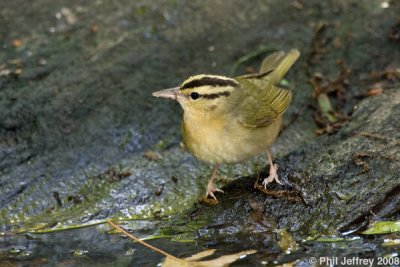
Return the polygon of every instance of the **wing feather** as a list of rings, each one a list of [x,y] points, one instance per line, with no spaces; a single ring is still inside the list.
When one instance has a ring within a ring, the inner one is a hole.
[[[277,52],[267,57],[263,62],[260,69],[260,75],[248,76],[243,76],[235,78],[243,88],[239,89],[244,91],[239,103],[236,108],[235,116],[242,124],[248,127],[266,127],[284,113],[291,101],[292,95],[291,91],[275,86],[283,77],[299,56],[299,52],[296,50],[291,50],[286,55],[283,51]],[[261,73],[268,73],[265,76]]]

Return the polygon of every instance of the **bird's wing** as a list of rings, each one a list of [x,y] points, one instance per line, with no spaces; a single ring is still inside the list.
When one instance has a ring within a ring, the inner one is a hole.
[[[263,60],[259,73],[254,75],[241,76],[236,78],[242,87],[243,93],[239,103],[237,106],[235,115],[242,124],[249,127],[263,127],[267,126],[286,110],[290,104],[292,95],[291,91],[281,88],[276,85],[283,77],[300,55],[298,50],[293,49],[286,53],[282,51],[277,52],[270,55]]]
[[[266,127],[276,119],[286,110],[290,103],[292,95],[291,91],[283,89],[271,84],[267,81],[256,81],[252,79],[240,79],[239,82],[241,86],[246,88],[246,92],[236,109],[235,115],[239,122],[248,127]]]

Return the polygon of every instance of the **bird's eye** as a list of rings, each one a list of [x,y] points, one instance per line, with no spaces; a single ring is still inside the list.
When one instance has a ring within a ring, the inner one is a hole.
[[[196,92],[192,92],[190,95],[190,97],[194,100],[198,99],[199,98],[199,94]]]

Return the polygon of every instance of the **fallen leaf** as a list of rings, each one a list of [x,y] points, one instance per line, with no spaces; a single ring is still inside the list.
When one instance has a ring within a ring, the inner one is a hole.
[[[162,159],[162,155],[159,153],[155,151],[149,150],[145,152],[144,151],[143,156],[146,158],[150,160],[154,161]]]
[[[286,263],[284,263],[280,265],[276,265],[275,267],[290,267],[297,266],[300,261],[298,260],[295,261]]]
[[[216,199],[210,197],[210,198],[206,196],[203,196],[198,199],[198,200],[200,204],[203,204],[209,206],[215,206],[219,204],[219,201]]]
[[[288,231],[284,229],[285,230],[278,230],[278,234],[279,238],[278,245],[283,252],[291,252],[295,251],[299,249],[299,246],[293,237]]]
[[[91,32],[94,33],[98,32],[98,26],[96,25],[92,25],[90,29]]]
[[[381,95],[383,92],[384,91],[383,88],[372,88],[368,90],[367,95],[368,96],[372,96]]]
[[[384,247],[400,247],[400,239],[384,239],[384,241],[382,245]]]
[[[216,250],[207,250],[196,254],[188,258],[177,260],[171,257],[167,257],[162,265],[164,267],[220,267],[224,267],[248,255],[252,254],[256,252],[256,250],[249,250],[233,254],[225,255],[220,257],[216,259],[205,261],[198,261],[200,259],[213,255]]]
[[[333,109],[330,101],[328,96],[324,93],[322,93],[318,95],[317,100],[319,107],[324,116],[332,123],[336,122],[339,119],[335,116],[335,112]]]
[[[227,255],[222,256],[216,259],[207,261],[204,261],[192,262],[196,264],[194,265],[192,266],[211,267],[218,267],[229,266],[229,264],[234,262],[247,256],[248,255],[256,253],[256,250],[248,250],[246,251],[245,251],[233,254]]]
[[[77,18],[75,14],[73,13],[71,9],[64,7],[62,8],[61,8],[60,12],[65,18],[68,24],[72,25],[76,24],[78,19]]]
[[[201,252],[198,253],[191,256],[192,257],[185,258],[185,260],[190,261],[196,261],[206,257],[210,256],[214,254],[216,250],[214,249],[211,249]]]
[[[152,250],[165,256],[166,256],[164,263],[161,265],[164,267],[220,267],[229,266],[229,264],[234,262],[248,255],[253,254],[257,251],[255,250],[251,250],[243,251],[238,253],[226,255],[220,257],[216,259],[205,261],[198,261],[201,259],[213,255],[216,250],[213,249],[200,252],[189,257],[184,259],[178,258],[168,253],[149,244],[134,236],[115,224],[110,220],[106,221],[115,229],[124,234],[133,240]]]
[[[189,264],[191,263],[180,259],[172,258],[167,256],[165,259],[164,263],[161,265],[164,267],[186,267],[194,266]]]
[[[22,46],[23,43],[21,39],[14,39],[13,41],[12,39],[12,44],[14,48],[18,48]]]
[[[315,240],[318,242],[330,243],[346,241],[346,239],[341,237],[333,236],[322,236],[324,237],[320,237],[317,239]]]
[[[362,232],[362,234],[368,235],[381,234],[386,234],[391,233],[400,232],[400,221],[382,221],[374,223],[369,229],[368,229]]]

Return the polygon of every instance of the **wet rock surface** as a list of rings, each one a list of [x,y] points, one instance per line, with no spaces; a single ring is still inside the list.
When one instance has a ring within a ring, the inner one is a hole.
[[[278,229],[285,229],[302,237],[316,235],[338,235],[359,232],[372,220],[399,218],[399,186],[400,182],[399,165],[400,134],[398,130],[400,126],[400,94],[398,90],[391,90],[384,94],[365,100],[358,105],[350,121],[337,134],[321,137],[279,159],[279,173],[286,186],[272,185],[267,186],[270,193],[285,190],[299,196],[296,200],[288,199],[286,195],[279,197],[271,197],[253,187],[258,176],[240,178],[223,188],[226,194],[218,196],[221,204],[211,207],[200,206],[190,214],[191,220],[207,221],[206,226],[198,229],[197,236],[212,243],[226,242],[248,244],[251,248],[257,241],[265,242],[265,233],[272,233]],[[268,173],[261,173],[258,177],[266,177]],[[243,242],[243,238],[251,239],[251,242]],[[224,239],[229,235],[229,241]]]
[[[15,245],[35,246],[41,252],[41,242],[11,235],[18,232],[54,230],[103,222],[106,218],[164,220],[173,217],[174,224],[160,225],[149,223],[131,230],[146,229],[146,234],[157,233],[198,240],[207,245],[235,250],[256,245],[275,255],[282,252],[274,229],[288,229],[299,239],[309,235],[334,234],[362,229],[370,220],[399,217],[399,96],[398,92],[400,56],[396,36],[399,5],[393,1],[385,4],[378,1],[256,1],[251,4],[241,1],[96,1],[87,2],[39,0],[32,3],[17,1],[0,3],[0,213],[0,228],[8,247]],[[220,204],[212,207],[194,204],[203,192],[211,168],[199,162],[181,148],[179,126],[181,113],[177,104],[152,98],[152,91],[177,85],[190,75],[204,73],[235,75],[253,71],[264,56],[272,51],[298,48],[303,54],[287,77],[287,85],[294,88],[294,99],[285,117],[284,128],[272,151],[280,167],[279,174],[286,186],[271,185],[268,189],[273,193],[283,189],[294,195],[298,202],[272,196],[254,190],[255,172],[265,177],[265,160],[261,157],[243,164],[223,167],[221,174],[232,177],[242,177],[224,187],[226,194],[219,196]],[[89,228],[86,243],[96,242],[97,235]],[[321,115],[321,99],[334,107]],[[74,232],[61,237],[79,239],[80,233]],[[315,133],[318,128],[329,135],[317,137]],[[108,253],[106,244],[96,253]],[[43,242],[47,244],[54,237],[50,233]],[[0,259],[11,257],[2,250]],[[352,72],[342,76],[341,68]],[[66,243],[71,250],[78,243]],[[69,259],[63,253],[56,260]],[[340,120],[332,123],[332,115]],[[39,259],[33,255],[28,260]],[[186,215],[172,216],[180,212]]]

